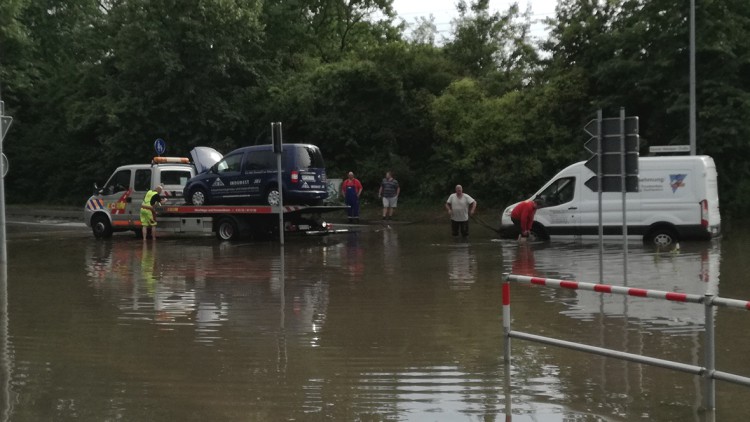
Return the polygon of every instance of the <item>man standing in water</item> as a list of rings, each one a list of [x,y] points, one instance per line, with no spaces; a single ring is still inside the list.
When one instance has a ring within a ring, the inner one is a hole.
[[[388,171],[385,177],[382,181],[379,191],[379,196],[382,200],[383,205],[382,218],[384,220],[391,220],[393,216],[393,212],[397,205],[398,197],[400,193],[400,189],[398,181],[392,177],[392,173]]]
[[[445,204],[445,207],[451,219],[452,236],[458,236],[460,230],[462,237],[467,237],[469,232],[469,226],[468,224],[469,216],[473,216],[477,203],[472,197],[463,193],[462,185],[456,185],[455,189],[455,193],[451,194]]]
[[[348,178],[342,183],[341,192],[344,196],[345,202],[349,207],[348,212],[348,219],[349,223],[359,223],[359,198],[363,189],[362,185],[359,180],[355,178],[353,172],[348,172]]]
[[[166,202],[166,198],[161,196],[164,188],[160,185],[153,190],[148,190],[140,207],[140,219],[142,226],[142,235],[144,240],[154,238],[156,238],[155,228],[157,224],[154,209],[156,205]]]

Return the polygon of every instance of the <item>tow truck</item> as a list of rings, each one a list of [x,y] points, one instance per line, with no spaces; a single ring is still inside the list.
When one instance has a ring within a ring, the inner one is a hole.
[[[197,174],[196,165],[183,157],[155,157],[150,164],[135,164],[118,167],[101,189],[94,184],[94,191],[84,207],[84,220],[96,238],[110,238],[114,232],[133,231],[137,237],[141,237],[140,207],[147,191],[162,184],[167,203],[156,209],[157,230],[161,232],[198,234],[215,233],[219,240],[234,240],[248,234],[255,238],[263,238],[271,236],[279,230],[279,211],[283,212],[283,228],[286,233],[300,233],[310,235],[319,235],[347,231],[335,229],[321,218],[324,213],[346,210],[347,206],[308,206],[296,205],[284,206],[282,210],[278,206],[228,205],[194,206],[185,204],[183,197],[183,188],[188,179]],[[195,162],[206,161],[206,157],[220,158],[221,154],[209,147],[196,147],[191,153]]]

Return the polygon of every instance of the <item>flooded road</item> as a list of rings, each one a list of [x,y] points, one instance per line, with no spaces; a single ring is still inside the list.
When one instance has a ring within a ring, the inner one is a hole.
[[[502,309],[502,272],[510,272],[590,282],[599,282],[599,248],[596,242],[562,241],[525,245],[493,239],[494,233],[474,223],[468,241],[451,239],[449,225],[360,226],[355,232],[320,237],[288,238],[284,248],[273,242],[220,242],[211,237],[166,237],[147,243],[125,234],[98,241],[81,225],[9,225],[7,314],[3,330],[2,420],[19,421],[137,421],[374,420],[425,421],[727,421],[744,420],[750,412],[750,389],[717,380],[716,414],[704,411],[702,381],[696,376],[514,339],[511,366],[503,364]],[[527,286],[513,285],[513,329],[695,365],[703,365],[703,306]],[[680,250],[660,252],[631,241],[627,265],[627,286],[699,294],[710,291],[729,298],[750,299],[748,247],[750,232],[740,231],[710,243],[683,243]],[[723,308],[716,311],[716,363],[719,370],[750,377],[750,312]],[[604,246],[604,283],[624,284],[622,247],[616,242]]]

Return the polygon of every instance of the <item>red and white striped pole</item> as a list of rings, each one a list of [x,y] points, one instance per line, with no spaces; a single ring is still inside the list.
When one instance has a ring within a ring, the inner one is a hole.
[[[529,284],[577,290],[584,290],[605,293],[667,300],[671,301],[691,303],[703,303],[704,299],[702,295],[680,293],[620,286],[563,280],[516,275],[507,275],[506,280]]]
[[[511,340],[510,336],[511,328],[510,299],[510,282],[508,279],[509,274],[504,274],[505,280],[503,284],[502,293],[503,315],[504,350],[504,362],[509,364],[511,356]]]

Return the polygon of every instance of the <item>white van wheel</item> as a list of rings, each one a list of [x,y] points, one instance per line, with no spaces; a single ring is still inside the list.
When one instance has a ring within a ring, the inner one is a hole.
[[[266,203],[271,206],[278,206],[280,203],[280,195],[277,186],[273,186],[268,189],[268,190],[266,194]]]
[[[651,231],[646,237],[646,242],[654,245],[654,246],[662,248],[667,247],[677,242],[677,236],[673,229],[665,228],[659,228]]]

